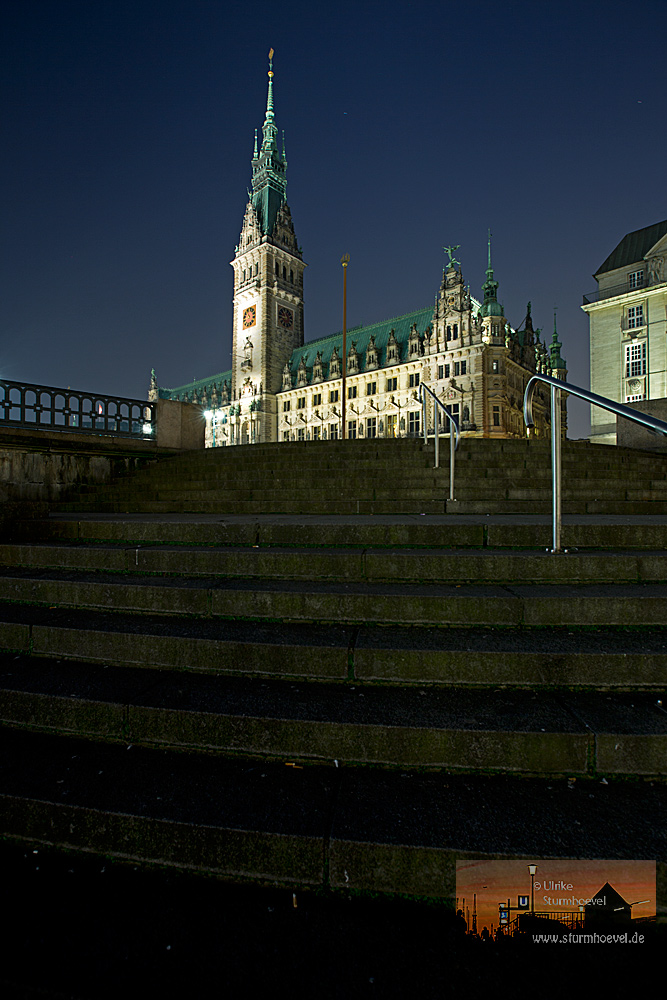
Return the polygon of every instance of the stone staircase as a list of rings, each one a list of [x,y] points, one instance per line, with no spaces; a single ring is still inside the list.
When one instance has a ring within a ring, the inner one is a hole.
[[[18,526],[0,546],[0,701],[5,758],[0,780],[4,836],[206,872],[243,882],[453,899],[457,858],[622,858],[658,860],[660,912],[665,913],[667,858],[667,718],[663,702],[667,670],[667,521],[661,497],[667,468],[662,457],[571,442],[564,447],[565,544],[577,552],[549,555],[550,525],[535,505],[549,504],[548,449],[540,442],[462,442],[456,476],[472,513],[445,513],[447,470],[432,470],[432,450],[415,441],[257,446],[167,459],[105,491],[88,490],[43,521]],[[504,499],[479,499],[500,482]]]
[[[93,486],[55,509],[62,511],[72,510],[117,513],[198,513],[224,514],[307,513],[369,514],[446,513],[549,513],[551,509],[550,443],[540,440],[512,440],[462,439],[456,458],[454,503],[449,501],[449,439],[442,440],[440,469],[433,469],[433,443],[425,446],[421,439],[375,439],[350,442],[332,441],[260,445],[186,453],[160,462],[110,486]],[[563,512],[577,514],[667,514],[667,461],[650,453],[593,445],[583,442],[565,442],[563,450]]]

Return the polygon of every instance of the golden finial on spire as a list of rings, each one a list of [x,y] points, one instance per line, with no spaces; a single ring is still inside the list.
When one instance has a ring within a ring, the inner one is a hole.
[[[272,47],[269,52],[269,60],[270,66],[268,74],[269,77],[272,78],[274,74],[273,75],[272,66],[272,61],[274,53],[274,49]]]

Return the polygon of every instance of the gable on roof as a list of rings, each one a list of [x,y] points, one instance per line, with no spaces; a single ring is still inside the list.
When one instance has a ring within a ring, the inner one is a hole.
[[[595,273],[593,277],[642,261],[659,240],[667,234],[667,220],[627,234],[624,237]]]
[[[392,329],[399,344],[399,362],[407,360],[407,345],[412,327],[416,324],[418,335],[423,336],[428,326],[433,324],[434,307],[430,307],[367,326],[359,326],[347,329],[346,337],[348,353],[354,340],[360,359],[359,371],[365,371],[366,350],[373,335],[378,355],[378,366],[386,365],[386,348]],[[322,355],[322,363],[326,379],[328,375],[330,360],[334,347],[338,348],[338,355],[342,358],[343,337],[342,331],[328,337],[309,342],[293,351],[288,363],[291,374],[295,376],[303,357],[309,373],[319,351]]]

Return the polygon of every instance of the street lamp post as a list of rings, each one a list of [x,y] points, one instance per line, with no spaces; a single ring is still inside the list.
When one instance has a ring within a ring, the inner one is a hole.
[[[534,914],[534,878],[536,871],[537,865],[531,863],[528,867],[531,878],[531,913]]]
[[[342,439],[346,440],[346,366],[347,362],[346,341],[346,291],[347,269],[350,258],[349,254],[344,254],[341,259],[344,275],[343,302],[343,354],[342,363],[343,367],[342,384]]]

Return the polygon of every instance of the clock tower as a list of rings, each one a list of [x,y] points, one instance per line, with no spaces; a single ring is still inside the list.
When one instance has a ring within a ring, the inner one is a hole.
[[[268,94],[262,141],[259,150],[256,130],[252,168],[252,188],[246,208],[240,239],[231,265],[234,270],[232,369],[231,395],[236,409],[237,443],[277,441],[276,392],[281,391],[283,367],[295,349],[304,344],[303,273],[305,268],[286,199],[286,158],[283,132],[281,153],[278,148],[273,99],[272,48],[269,53]]]

